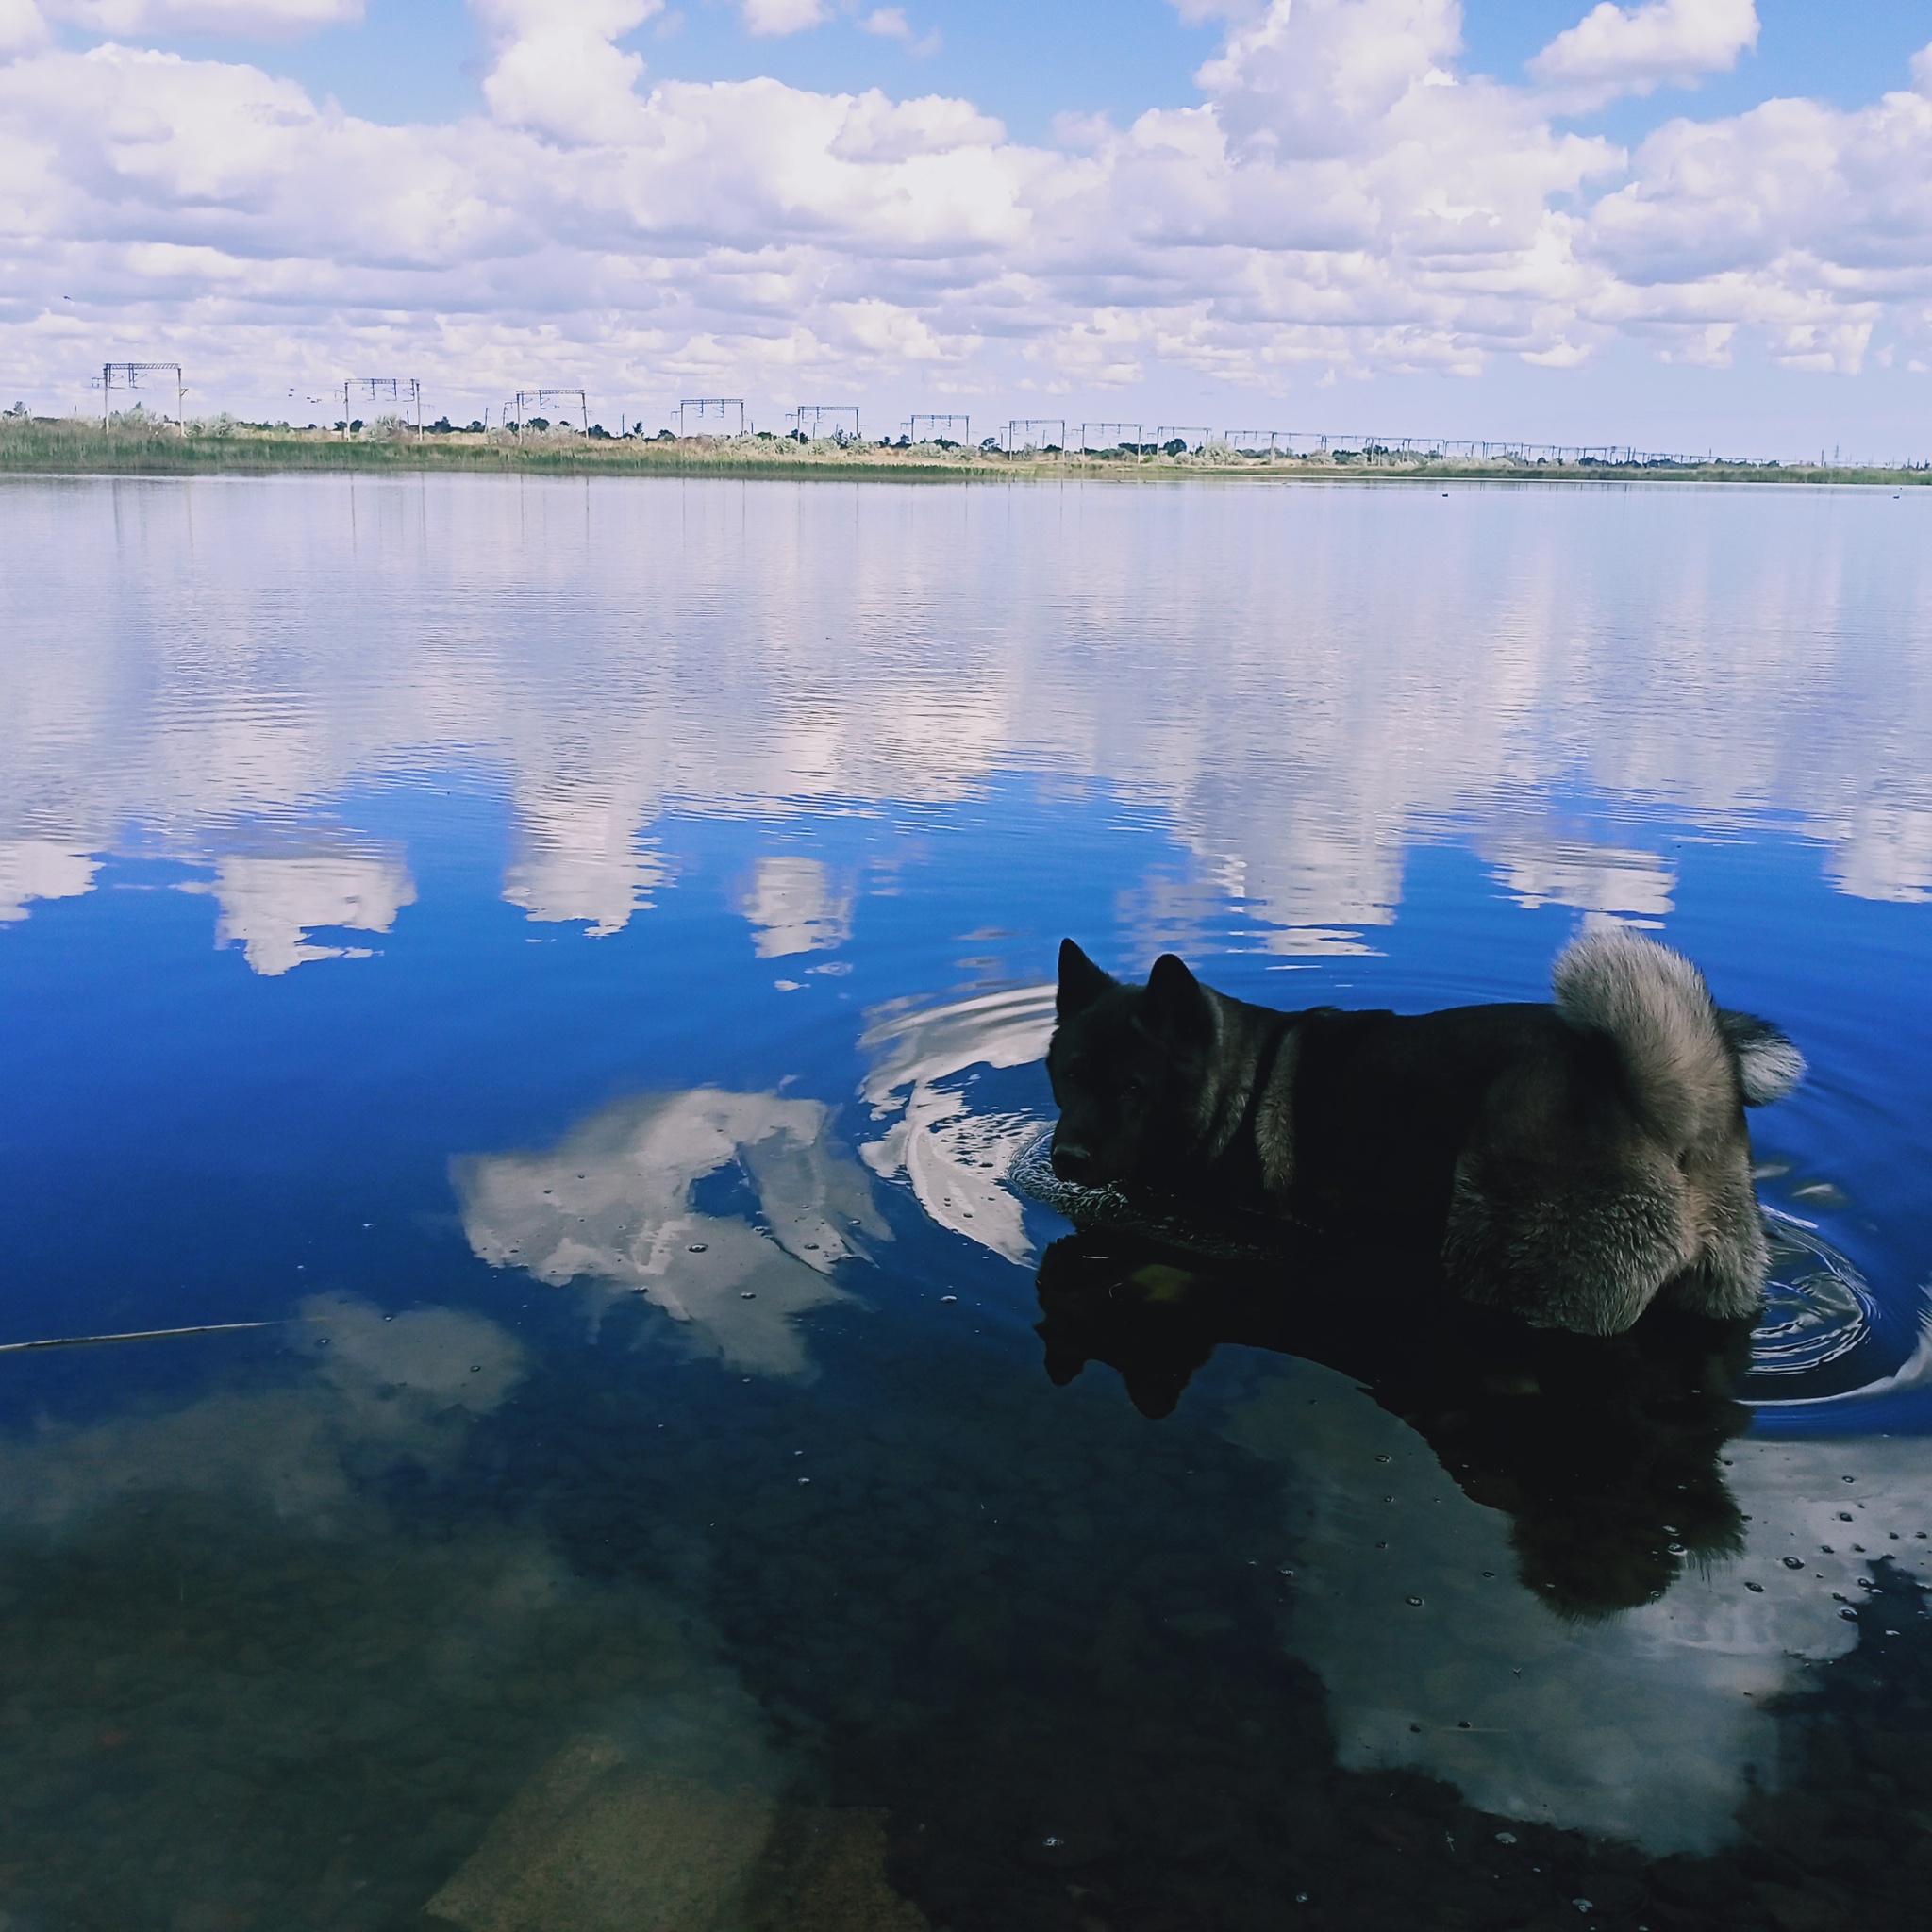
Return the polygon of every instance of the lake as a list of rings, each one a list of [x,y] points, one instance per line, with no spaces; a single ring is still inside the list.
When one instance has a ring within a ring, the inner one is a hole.
[[[1766,1927],[1916,1925],[1932,1860],[1932,576],[1927,492],[1666,486],[954,485],[354,477],[0,484],[0,1174],[11,1247],[0,1316],[0,1924],[9,1928],[758,1928]],[[1054,1114],[1042,1065],[1060,937],[1131,975],[1172,948],[1223,991],[1285,1008],[1539,999],[1569,938],[1609,920],[1652,930],[1699,961],[1720,999],[1784,1024],[1811,1072],[1751,1126],[1775,1267],[1764,1320],[1747,1343],[1522,1335],[1491,1356],[1450,1341],[1362,1241],[1219,1260],[1073,1225],[1017,1184]]]

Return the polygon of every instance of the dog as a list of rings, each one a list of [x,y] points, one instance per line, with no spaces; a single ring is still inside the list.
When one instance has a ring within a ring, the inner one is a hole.
[[[1700,972],[1679,953],[1624,928],[1582,936],[1555,963],[1551,1002],[1465,1006],[1417,1015],[1323,1008],[1284,1013],[1214,991],[1172,953],[1158,958],[1144,987],[1115,981],[1068,938],[1059,950],[1056,1025],[1046,1062],[1058,1114],[1050,1154],[1054,1174],[1070,1184],[1158,1194],[1192,1212],[1232,1210],[1338,1233],[1420,1245],[1438,1254],[1451,1289],[1469,1302],[1510,1311],[1532,1324],[1602,1336],[1624,1332],[1659,1295],[1689,1313],[1735,1322],[1758,1311],[1769,1257],[1754,1191],[1744,1109],[1784,1097],[1804,1075],[1803,1056],[1774,1024],[1716,1006]]]

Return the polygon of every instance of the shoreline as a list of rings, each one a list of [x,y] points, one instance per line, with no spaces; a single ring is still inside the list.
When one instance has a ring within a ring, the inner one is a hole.
[[[1024,452],[794,442],[768,438],[652,440],[549,435],[519,442],[505,431],[343,438],[330,432],[228,428],[181,433],[171,427],[103,428],[68,420],[30,419],[24,424],[0,423],[0,475],[129,476],[417,474],[728,477],[794,481],[1007,482],[1055,480],[1441,481],[1620,483],[1679,482],[1881,486],[1896,489],[1932,484],[1932,469],[1710,461],[1691,464],[1555,463],[1503,458],[1476,461],[1360,455],[1242,455],[1221,444],[1177,456],[1094,452]]]

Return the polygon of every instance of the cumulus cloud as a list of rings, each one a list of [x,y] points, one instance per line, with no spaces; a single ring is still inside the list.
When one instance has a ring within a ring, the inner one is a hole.
[[[1759,29],[1754,0],[1649,0],[1632,9],[1603,0],[1580,23],[1556,37],[1528,65],[1532,77],[1549,86],[1578,91],[1582,98],[1600,102],[1622,92],[1648,93],[1659,86],[1691,86],[1706,74],[1730,71],[1740,55],[1755,46]]]
[[[102,32],[120,36],[206,32],[280,39],[325,26],[359,22],[365,11],[365,0],[41,0],[45,14]]]
[[[58,841],[42,839],[0,840],[0,924],[26,918],[32,901],[82,896],[92,890],[97,863],[91,854]]]
[[[811,1365],[796,1319],[811,1308],[846,1298],[830,1277],[837,1264],[862,1252],[860,1237],[885,1238],[861,1170],[829,1135],[830,1110],[818,1101],[702,1089],[616,1102],[581,1122],[552,1150],[461,1157],[451,1164],[473,1252],[491,1266],[520,1268],[554,1287],[579,1282],[598,1306],[623,1294],[641,1293],[681,1325],[693,1346],[749,1373],[783,1376],[806,1374]],[[691,1198],[698,1183],[725,1170],[741,1175],[757,1200],[758,1219],[700,1210]]]
[[[47,24],[35,0],[0,0],[0,60],[42,45],[50,36]]]
[[[1061,147],[1024,144],[966,100],[814,92],[768,80],[655,83],[625,42],[662,0],[472,0],[489,53],[482,114],[443,125],[372,125],[252,68],[105,43],[83,52],[50,42],[36,9],[0,0],[0,224],[10,272],[0,332],[25,385],[77,386],[105,316],[157,353],[169,348],[228,384],[354,362],[375,346],[433,380],[514,388],[540,354],[551,380],[647,381],[659,392],[858,391],[906,375],[961,395],[1011,382],[1093,393],[1181,371],[1277,395],[1306,378],[1386,371],[1475,372],[1499,356],[1563,369],[1624,340],[1674,361],[1719,367],[1746,343],[1798,368],[1853,372],[1874,354],[1932,351],[1932,98],[1921,83],[1852,111],[1800,99],[1660,128],[1634,151],[1558,125],[1580,101],[1714,72],[1752,42],[1756,12],[1733,0],[1599,8],[1539,55],[1532,85],[1508,85],[1464,70],[1457,0],[1268,0],[1191,8],[1225,24],[1192,106],[1151,111],[1125,126],[1089,117]],[[774,34],[833,17],[823,0],[745,0],[746,25]],[[905,8],[851,9],[858,24],[896,36]],[[263,1],[258,25],[326,0]]]
[[[825,0],[741,0],[741,16],[748,30],[757,35],[787,35],[820,25],[830,16]]]
[[[473,8],[498,55],[482,87],[493,115],[508,125],[530,128],[564,142],[614,142],[637,131],[639,103],[634,89],[644,69],[641,56],[619,52],[613,42],[661,10],[663,0],[473,0]]]
[[[311,928],[336,927],[374,933],[390,932],[400,908],[415,902],[415,887],[399,857],[338,852],[297,856],[225,855],[217,860],[213,882],[189,882],[181,890],[213,894],[220,905],[215,944],[224,947],[242,944],[248,966],[259,975],[277,976],[305,962],[346,957],[367,957],[366,949],[315,943],[308,937]]]
[[[908,22],[903,8],[893,6],[876,8],[859,18],[858,25],[862,31],[877,36],[901,41],[914,56],[923,58],[937,52],[943,42],[937,27],[921,37]]]

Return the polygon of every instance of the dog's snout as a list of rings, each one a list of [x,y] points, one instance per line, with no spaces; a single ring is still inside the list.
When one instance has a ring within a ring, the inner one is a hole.
[[[1051,1164],[1056,1174],[1064,1179],[1081,1179],[1091,1168],[1092,1157],[1089,1149],[1077,1142],[1065,1141],[1056,1138],[1051,1154]]]

